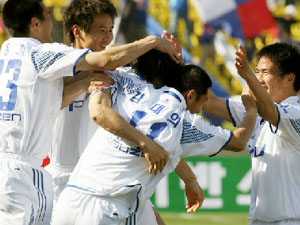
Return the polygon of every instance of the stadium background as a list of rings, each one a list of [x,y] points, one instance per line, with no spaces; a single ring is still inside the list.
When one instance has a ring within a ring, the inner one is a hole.
[[[188,0],[188,17],[193,26],[188,41],[186,33],[188,28],[186,19],[179,19],[177,37],[183,47],[185,62],[199,64],[209,72],[214,82],[213,91],[221,97],[233,97],[239,95],[242,89],[243,81],[239,78],[234,69],[234,50],[240,42],[246,47],[251,61],[251,65],[255,65],[255,58],[252,54],[267,44],[281,40],[280,33],[283,32],[280,21],[285,20],[288,14],[293,14],[290,30],[290,35],[287,41],[299,44],[300,42],[300,1],[275,0]],[[174,173],[163,179],[160,183],[152,199],[153,202],[163,217],[166,223],[172,225],[182,224],[225,225],[239,225],[250,224],[247,220],[247,213],[250,201],[251,181],[250,160],[246,151],[237,154],[221,153],[217,156],[212,158],[206,157],[195,157],[187,159],[195,173],[206,197],[203,207],[197,213],[191,214],[185,213],[185,196],[183,183]],[[142,0],[147,4],[144,12],[145,20],[143,25],[150,34],[159,35],[163,29],[169,29],[170,23],[170,11],[169,0]],[[57,42],[63,42],[62,21],[64,8],[72,0],[44,0],[45,4],[51,9],[54,24],[53,35],[53,40]],[[122,24],[123,12],[126,0],[111,0],[118,9],[119,17],[116,21],[115,28],[115,34]],[[233,129],[232,125],[209,115],[204,115],[209,121],[217,125],[221,125],[226,128]],[[0,45],[9,37],[0,19]],[[132,17],[130,22],[136,25],[137,30],[141,21],[133,20],[137,17]],[[287,10],[287,5],[293,5],[292,12]],[[0,1],[1,8],[5,1]],[[237,23],[238,19],[242,22]]]

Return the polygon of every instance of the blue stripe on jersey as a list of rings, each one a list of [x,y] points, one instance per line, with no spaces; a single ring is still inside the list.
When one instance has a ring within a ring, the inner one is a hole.
[[[271,132],[275,134],[277,133],[278,128],[280,120],[281,119],[279,110],[277,105],[275,104],[276,109],[278,114],[278,121],[277,122],[275,131],[273,131],[273,128],[271,123],[269,124]]]
[[[233,126],[236,127],[236,123],[232,115],[229,105],[229,99],[226,99],[226,106],[231,119],[232,119]]]
[[[196,143],[202,142],[214,137],[214,135],[209,133],[205,133],[199,130],[191,124],[191,123],[184,119],[183,122],[183,133],[180,142],[181,144]]]
[[[75,188],[81,190],[86,191],[92,193],[96,193],[93,191],[88,189],[82,188],[78,186],[74,185],[66,184],[65,187]]]
[[[45,205],[44,203],[44,212],[42,218],[42,222],[44,219],[47,207],[47,197],[44,191],[44,182],[43,175],[42,171],[40,171],[41,179],[41,191],[42,189],[41,193],[43,197]]]
[[[169,94],[170,95],[174,97],[180,102],[182,102],[181,98],[174,92],[170,91],[164,91],[163,93]]]
[[[290,121],[295,130],[300,137],[300,119],[295,119],[297,120],[290,119]]]
[[[139,205],[139,194],[142,189],[142,185],[140,184],[136,184],[134,185],[126,185],[123,187],[127,187],[132,188],[130,187],[140,186],[136,196],[136,208],[134,212],[135,214],[137,212]]]
[[[91,49],[87,49],[76,61],[74,64],[73,69],[73,75],[75,76],[81,71],[76,71],[76,67],[80,59],[90,51],[91,51]]]
[[[31,55],[31,59],[34,65],[36,72],[38,73],[46,71],[50,66],[54,64],[54,62],[65,56],[65,54],[64,53],[60,53],[48,51],[38,51],[34,50],[36,51],[32,51]]]
[[[229,143],[233,136],[233,132],[231,130],[230,135],[229,139],[226,141],[226,142],[220,149],[219,151],[209,156],[210,157],[212,157],[216,155],[223,150],[225,146]]]

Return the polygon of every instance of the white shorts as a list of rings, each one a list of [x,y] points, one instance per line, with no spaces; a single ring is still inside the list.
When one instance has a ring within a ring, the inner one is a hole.
[[[124,217],[119,215],[121,210],[125,215],[127,210],[123,208],[113,199],[105,198],[80,192],[75,189],[71,188],[65,188],[61,194],[58,201],[56,208],[56,212],[53,218],[52,225],[80,225],[84,224],[93,225],[126,225],[126,221],[128,225],[134,225],[135,219],[135,215],[129,218]]]
[[[137,221],[136,225],[158,225],[154,211],[154,207],[151,201],[150,200],[146,200],[142,208],[138,211],[136,215]]]
[[[18,160],[11,157],[7,158],[2,156],[0,160],[0,225],[36,225],[41,224],[45,225],[50,224],[52,209],[53,195],[52,180],[50,174],[41,167],[32,166],[30,163]]]
[[[274,222],[266,222],[258,220],[253,220],[251,224],[252,225],[300,225],[300,220],[285,220]]]
[[[59,169],[50,163],[49,165],[45,167],[46,171],[48,171],[52,177],[53,193],[54,191],[53,202],[53,211],[52,215],[54,215],[55,214],[56,206],[58,199],[60,195],[68,181],[72,172],[72,169],[64,171],[63,169]]]

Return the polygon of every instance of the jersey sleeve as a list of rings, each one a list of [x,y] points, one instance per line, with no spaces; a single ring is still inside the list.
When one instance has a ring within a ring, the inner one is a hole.
[[[239,102],[229,99],[227,99],[226,102],[227,109],[235,127],[239,127],[240,126],[242,122],[246,112],[244,106],[241,102]]]
[[[231,140],[233,133],[230,131],[222,128],[218,126],[214,126],[203,119],[203,117],[195,114],[191,114],[188,110],[186,112],[183,119],[183,131],[182,136],[180,141],[181,143],[183,156],[186,157],[204,155],[208,155],[213,156],[219,153],[227,144]]]
[[[36,73],[41,77],[45,79],[56,79],[67,76],[74,76],[79,72],[76,71],[76,67],[81,57],[82,57],[87,53],[92,50],[86,49],[75,49],[71,47],[62,44],[54,43],[52,44],[44,44],[36,48],[32,49],[31,56],[31,60],[34,66]]]
[[[300,106],[297,106],[289,104],[276,104],[276,109],[277,107],[279,117],[277,126],[270,125],[271,132],[275,133],[285,139],[292,143],[297,144],[299,145],[300,139]]]

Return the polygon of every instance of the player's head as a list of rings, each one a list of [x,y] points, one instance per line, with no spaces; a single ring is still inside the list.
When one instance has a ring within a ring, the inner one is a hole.
[[[65,39],[68,44],[73,43],[75,48],[90,48],[95,51],[100,51],[104,49],[108,45],[109,45],[113,38],[113,32],[112,34],[114,20],[117,15],[116,9],[112,3],[108,0],[74,0],[70,4],[65,11],[64,16],[64,31]]]
[[[165,85],[176,89],[181,92],[184,96],[186,100],[188,109],[193,113],[199,112],[202,106],[207,99],[207,93],[208,89],[212,86],[212,82],[207,73],[202,69],[198,66],[194,65],[187,65],[183,66],[175,62],[166,54],[160,52],[156,50],[152,50],[137,59],[135,63],[133,64],[133,68],[149,82],[153,83],[155,87],[159,88]]]
[[[133,62],[132,66],[138,73],[144,77],[144,79],[153,84],[157,88],[167,85],[171,87],[175,87],[180,81],[180,74],[182,66],[171,59],[168,55],[157,50],[153,49],[141,56],[134,62]]]
[[[52,24],[50,12],[45,6],[41,0],[9,0],[4,4],[3,11],[3,18],[4,24],[9,33],[13,37],[32,37],[37,39],[44,43],[48,42],[52,42],[51,31],[52,33]]]
[[[296,95],[300,88],[300,51],[298,47],[287,43],[277,43],[270,45],[266,46],[260,50],[257,54],[258,64],[256,70],[256,75],[262,86],[266,88],[267,92],[268,92],[275,102],[279,103],[286,98],[292,95]]]
[[[184,96],[186,100],[187,106],[187,107],[191,112],[192,113],[199,113],[202,108],[204,104],[208,99],[208,89],[212,87],[212,82],[208,74],[200,67],[196,65],[185,65],[182,70],[181,81],[177,88]]]

